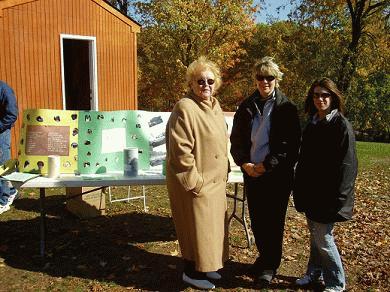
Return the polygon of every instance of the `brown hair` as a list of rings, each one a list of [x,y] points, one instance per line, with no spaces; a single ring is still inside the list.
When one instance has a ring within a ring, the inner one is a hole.
[[[315,87],[321,87],[327,90],[331,94],[332,98],[331,106],[331,110],[336,109],[343,113],[344,111],[344,99],[342,94],[337,87],[337,85],[329,78],[324,77],[313,82],[308,92],[305,102],[305,111],[310,117],[318,113],[313,101]]]

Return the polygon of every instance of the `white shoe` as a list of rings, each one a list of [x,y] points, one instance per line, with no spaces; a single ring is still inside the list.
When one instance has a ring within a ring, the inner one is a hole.
[[[3,206],[1,204],[0,207],[0,214],[1,214],[9,210],[10,210],[10,206],[7,204]]]
[[[345,291],[345,284],[344,287],[340,289],[341,288],[329,288],[329,287],[324,289],[323,292],[340,292]]]
[[[258,276],[256,280],[259,282],[263,283],[261,284],[266,284],[266,285],[270,284],[272,280],[275,276],[275,274],[276,274],[274,270],[263,270]]]
[[[206,274],[207,278],[215,280],[220,280],[222,277],[218,272],[214,271],[212,272],[207,272]]]
[[[193,279],[189,277],[183,272],[182,278],[184,282],[188,283],[200,289],[214,289],[215,287],[216,286],[207,280],[201,280]]]
[[[9,206],[12,205],[12,204],[17,197],[18,199],[18,192],[16,189],[16,192],[8,197],[8,199],[7,203]]]

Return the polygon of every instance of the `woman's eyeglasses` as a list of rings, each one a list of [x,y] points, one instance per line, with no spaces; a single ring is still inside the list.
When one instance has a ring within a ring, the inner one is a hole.
[[[256,79],[257,81],[261,81],[265,80],[269,82],[273,81],[275,78],[274,76],[270,76],[256,75]]]
[[[208,85],[212,85],[216,82],[214,81],[216,80],[212,79],[203,80],[205,79],[201,79],[197,80],[198,85],[199,85],[203,86],[207,84]]]
[[[330,98],[331,96],[331,94],[326,92],[324,93],[320,93],[314,92],[313,94],[313,98]]]

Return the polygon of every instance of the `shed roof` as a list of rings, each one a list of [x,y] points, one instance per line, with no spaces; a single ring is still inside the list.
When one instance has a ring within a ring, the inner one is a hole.
[[[104,0],[88,0],[94,2],[98,5],[105,9],[112,14],[124,22],[128,25],[132,27],[132,29],[136,32],[140,32],[141,25],[133,19],[126,15],[125,15],[117,9],[110,4]],[[38,0],[0,0],[0,17],[3,17],[3,10],[14,6],[20,5],[31,2],[40,1]]]

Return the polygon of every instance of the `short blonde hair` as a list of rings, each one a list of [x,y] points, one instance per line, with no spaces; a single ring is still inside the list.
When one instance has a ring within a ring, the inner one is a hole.
[[[221,75],[219,67],[213,62],[209,60],[204,56],[201,56],[196,60],[191,63],[188,67],[186,73],[186,81],[188,88],[191,88],[191,84],[192,82],[199,73],[207,70],[211,71],[213,73],[215,80],[214,90],[216,91],[221,87],[222,83]]]
[[[276,85],[275,85],[278,89],[279,85],[279,81],[281,81],[283,76],[283,74],[280,70],[278,65],[275,63],[273,58],[268,56],[267,56],[256,62],[253,68],[252,75],[253,79],[256,80],[256,75],[270,76],[274,76],[276,80]]]

